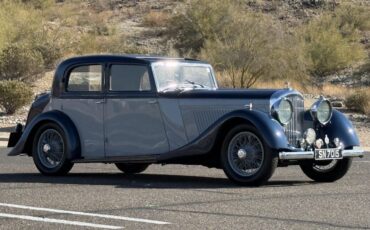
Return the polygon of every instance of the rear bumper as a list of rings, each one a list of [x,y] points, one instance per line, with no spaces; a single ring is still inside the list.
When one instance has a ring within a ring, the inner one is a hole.
[[[314,159],[314,151],[300,151],[296,152],[280,152],[279,155],[279,159],[282,160],[305,160]],[[343,152],[342,153],[344,158],[353,157],[363,157],[366,152],[362,149],[357,147],[351,150],[343,150]]]
[[[9,138],[8,142],[8,146],[6,147],[13,147],[17,144],[21,137],[23,133],[22,134],[23,128],[24,127],[20,124],[17,124],[16,129],[15,127],[15,132],[11,132]]]

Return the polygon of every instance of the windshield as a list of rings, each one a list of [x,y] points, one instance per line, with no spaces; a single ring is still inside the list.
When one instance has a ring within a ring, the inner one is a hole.
[[[158,62],[153,64],[153,70],[157,85],[158,91],[178,90],[193,89],[215,89],[216,86],[210,65],[204,64],[183,63],[175,61],[168,61],[164,62]]]

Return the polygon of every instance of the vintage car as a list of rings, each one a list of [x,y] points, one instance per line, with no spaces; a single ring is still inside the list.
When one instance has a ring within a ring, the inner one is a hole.
[[[350,168],[353,157],[363,157],[364,151],[359,148],[359,140],[349,120],[341,113],[334,109],[329,101],[321,97],[312,105],[311,109],[305,111],[303,96],[298,92],[289,88],[281,89],[219,89],[211,65],[202,61],[191,59],[139,56],[96,55],[76,57],[63,61],[56,70],[51,92],[37,96],[30,109],[25,127],[19,124],[9,138],[10,156],[25,154],[32,156],[36,166],[41,173],[47,175],[64,175],[70,171],[74,163],[113,163],[124,173],[130,174],[143,172],[150,164],[178,164],[201,165],[223,169],[228,178],[241,185],[260,185],[266,182],[278,166],[299,165],[305,174],[315,181],[332,182],[344,176]]]

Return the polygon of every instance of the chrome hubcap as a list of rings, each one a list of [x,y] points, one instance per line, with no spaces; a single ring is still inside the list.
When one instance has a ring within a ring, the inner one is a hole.
[[[247,155],[247,152],[243,149],[239,149],[237,153],[237,154],[240,160],[241,159],[245,159]]]
[[[48,153],[51,149],[51,148],[49,144],[45,144],[43,147],[43,151],[44,153]]]

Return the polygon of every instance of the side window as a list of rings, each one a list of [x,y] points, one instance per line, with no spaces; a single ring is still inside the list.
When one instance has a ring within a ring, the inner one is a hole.
[[[96,92],[101,91],[102,87],[102,66],[100,65],[88,65],[84,66],[80,66],[73,69],[72,70],[69,75],[68,80],[67,87],[67,91],[76,92]]]
[[[133,65],[111,65],[110,82],[110,91],[150,91],[151,89],[149,75],[147,66]]]

